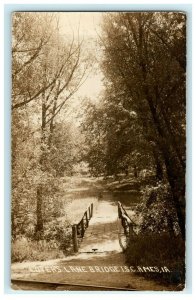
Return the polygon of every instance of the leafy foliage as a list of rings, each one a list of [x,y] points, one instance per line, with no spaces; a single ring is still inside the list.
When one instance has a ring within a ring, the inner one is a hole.
[[[172,202],[170,187],[168,183],[158,182],[156,186],[152,185],[147,185],[142,191],[142,203],[136,207],[136,214],[135,218],[140,220],[140,233],[156,233],[158,234],[165,233],[171,234],[171,236],[176,236],[180,234],[180,230],[177,216],[174,204]]]
[[[108,115],[118,105],[118,113],[125,112],[130,116],[136,115],[132,126],[123,115],[124,127],[121,122],[121,117],[112,120],[105,118],[109,128],[107,138],[109,151],[108,156],[114,155],[114,161],[112,161],[111,172],[116,160],[115,154],[122,156],[122,160],[127,159],[127,153],[123,157],[123,150],[127,148],[123,141],[129,142],[128,154],[137,153],[136,157],[141,157],[142,153],[146,153],[146,158],[155,168],[156,179],[168,183],[170,195],[164,199],[168,204],[172,203],[176,212],[182,235],[185,236],[185,112],[185,71],[186,41],[185,32],[186,28],[185,15],[181,13],[161,13],[138,12],[134,13],[109,13],[104,15],[103,28],[100,44],[103,52],[103,59],[101,66],[105,76],[105,84],[106,92],[103,112],[107,108],[109,103]],[[139,165],[138,161],[135,161],[135,166]],[[150,169],[146,165],[142,169]],[[134,167],[134,162],[128,163]]]
[[[76,155],[73,132],[68,123],[62,123],[62,113],[65,113],[66,104],[79,88],[91,63],[88,52],[85,52],[81,41],[69,35],[65,39],[60,32],[57,13],[45,13],[15,12],[12,18],[12,139],[12,234],[14,238],[22,234],[28,237],[42,238],[44,233],[44,223],[50,222],[51,218],[62,216],[63,210],[63,200],[59,188],[60,181],[58,177],[71,173],[76,159]],[[61,114],[60,119],[56,118]]]

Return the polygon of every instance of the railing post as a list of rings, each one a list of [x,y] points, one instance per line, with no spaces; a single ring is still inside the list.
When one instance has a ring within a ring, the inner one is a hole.
[[[118,217],[121,218],[122,216],[122,212],[120,202],[118,200]]]
[[[88,208],[88,219],[90,220],[91,219],[91,215],[90,206]]]
[[[73,225],[72,228],[72,235],[73,245],[73,249],[75,253],[78,252],[78,247],[77,232],[77,225]]]
[[[91,203],[91,210],[90,208],[91,214],[90,213],[92,219],[93,214],[93,203]]]
[[[81,221],[82,230],[81,233],[82,237],[84,237],[85,228],[84,227],[84,216]]]
[[[86,210],[85,214],[86,222],[86,227],[88,227],[89,223],[87,212]]]

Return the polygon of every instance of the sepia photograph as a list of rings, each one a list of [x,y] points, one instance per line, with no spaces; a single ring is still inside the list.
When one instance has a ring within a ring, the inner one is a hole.
[[[186,238],[186,100],[186,27],[187,17],[184,11],[132,11],[84,12],[16,11],[12,13],[11,30],[11,70],[12,74],[11,101],[11,269],[10,287],[15,291],[182,291],[186,288],[186,266],[185,262]]]

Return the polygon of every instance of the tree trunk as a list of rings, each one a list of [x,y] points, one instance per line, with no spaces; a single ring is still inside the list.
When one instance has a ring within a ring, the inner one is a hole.
[[[181,232],[183,240],[184,238],[185,240],[185,178],[184,174],[181,174],[178,169],[175,162],[171,157],[167,151],[164,151],[164,156],[168,180],[171,188],[173,200],[173,203],[175,207],[178,219]]]
[[[148,88],[146,86],[145,91],[146,99],[149,105],[150,110],[158,136],[157,142],[165,163],[168,180],[171,188],[173,198],[173,202],[175,207],[178,218],[180,228],[183,239],[185,239],[185,198],[184,194],[185,188],[185,176],[184,171],[179,163],[178,158],[173,150],[172,146],[165,131],[165,128],[163,127],[155,106],[149,94]]]
[[[42,206],[42,201],[43,203],[42,194],[42,185],[40,184],[37,189],[37,208],[36,212],[37,216],[36,233],[36,236],[40,236],[41,232],[42,234],[43,228],[43,223]]]
[[[138,166],[134,165],[134,176],[137,180],[138,177],[138,174],[137,167]]]
[[[157,148],[159,147],[156,144],[153,148],[153,154],[155,163],[156,175],[155,175],[157,180],[160,181],[162,180],[164,175],[163,170],[162,161],[160,157],[160,154]]]
[[[37,209],[36,213],[37,221],[35,231],[35,235],[38,239],[39,238],[42,236],[43,228],[43,216],[42,212],[43,194],[43,186],[41,182],[40,182],[37,188]],[[45,135],[46,123],[46,109],[45,100],[45,96],[43,93],[42,98],[42,131],[41,144],[41,148],[40,165],[42,172],[45,172],[46,170],[46,165],[45,161],[46,157],[45,148],[46,139]]]

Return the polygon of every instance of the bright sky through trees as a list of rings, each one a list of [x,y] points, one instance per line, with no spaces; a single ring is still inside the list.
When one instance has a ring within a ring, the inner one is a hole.
[[[93,51],[94,55],[96,56],[100,55],[98,47],[96,47],[96,43],[99,39],[98,34],[100,31],[100,25],[102,18],[102,13],[96,12],[92,13],[92,12],[78,12],[71,13],[63,12],[59,14],[60,18],[60,22],[59,23],[61,34],[65,36],[70,35],[74,35],[75,36],[79,35],[79,38],[84,40],[84,44]],[[92,70],[84,84],[79,89],[75,96],[77,98],[85,97],[85,96],[89,97],[95,101],[103,87],[101,79],[102,79],[102,74],[100,70],[98,65],[96,65],[96,74],[94,69]]]

